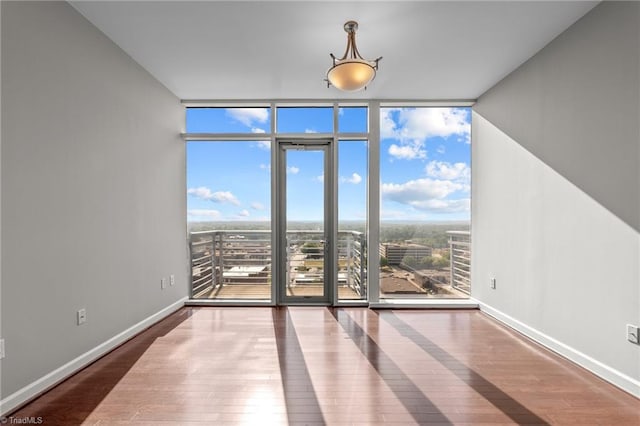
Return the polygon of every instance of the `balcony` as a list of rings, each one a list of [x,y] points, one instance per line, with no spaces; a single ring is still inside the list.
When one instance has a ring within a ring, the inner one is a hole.
[[[452,287],[468,295],[470,294],[471,278],[470,272],[471,258],[471,243],[470,238],[471,236],[469,231],[448,231],[450,251],[450,282]]]
[[[253,300],[270,300],[272,279],[271,230],[211,230],[191,233],[192,298],[199,299]],[[408,297],[447,298],[468,298],[470,291],[470,231],[447,231],[449,248],[447,255],[448,264],[426,268],[411,261],[431,254],[430,248],[413,245],[380,246],[381,253],[388,255],[391,260],[390,264],[381,269],[380,298]],[[286,261],[286,292],[288,296],[310,296],[322,294],[324,283],[323,257],[325,250],[322,232],[300,230],[287,232]],[[366,259],[366,241],[363,233],[355,231],[339,231],[338,236],[338,300],[367,300]]]
[[[271,300],[272,267],[271,258],[271,230],[211,230],[191,233],[192,297],[200,299],[238,299]],[[324,245],[322,232],[301,230],[287,232],[287,245],[286,249],[287,263],[286,291],[288,296],[309,296],[321,294],[324,286]],[[338,231],[338,296],[340,300],[367,300],[366,274],[366,259],[364,234],[356,231]]]

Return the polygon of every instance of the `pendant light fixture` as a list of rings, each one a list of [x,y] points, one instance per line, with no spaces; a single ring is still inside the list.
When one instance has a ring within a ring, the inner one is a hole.
[[[332,53],[330,55],[333,61],[332,67],[328,70],[326,79],[328,87],[331,85],[341,90],[349,92],[353,92],[365,89],[368,84],[374,79],[378,68],[378,63],[382,58],[382,56],[372,61],[364,60],[356,47],[355,34],[359,24],[355,21],[349,21],[344,24],[344,30],[348,33],[347,42],[347,48],[342,58],[338,59]]]

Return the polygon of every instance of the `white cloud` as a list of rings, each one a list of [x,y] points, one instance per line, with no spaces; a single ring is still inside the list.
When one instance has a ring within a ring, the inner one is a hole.
[[[240,203],[238,199],[229,191],[217,191],[219,192],[214,192],[212,195],[211,201],[221,203],[230,203],[236,205],[240,205]]]
[[[396,124],[392,117],[392,113],[400,110],[396,108],[382,108],[380,120],[381,120],[381,139],[396,138]]]
[[[264,210],[265,208],[266,207],[262,204],[258,202],[254,202],[250,205],[252,209],[257,210]]]
[[[271,166],[266,164],[260,164],[259,167],[260,169],[269,171],[271,170]]]
[[[426,178],[408,181],[401,184],[387,183],[383,183],[381,187],[381,191],[384,198],[404,204],[412,205],[417,200],[443,199],[453,192],[464,189],[464,185],[458,183],[445,180],[437,180]]]
[[[188,216],[193,220],[204,220],[218,218],[221,216],[220,212],[216,210],[200,209],[192,209],[187,212]]]
[[[462,183],[445,180],[441,180],[425,178],[423,179],[412,180],[401,184],[382,184],[381,189],[383,199],[412,207],[413,209],[421,211],[427,211],[437,213],[448,213],[469,211],[470,203],[469,198],[461,199],[447,199],[448,196],[457,191],[463,191],[467,189],[466,185]],[[389,216],[390,211],[386,211],[384,216]]]
[[[441,154],[445,154],[446,150],[445,146],[443,145],[439,145],[437,149],[436,148],[437,153]]]
[[[242,217],[246,217],[250,216],[250,214],[248,210],[244,209],[245,210],[241,210],[238,214],[238,216]]]
[[[362,177],[358,174],[354,172],[349,178],[343,177],[340,178],[340,181],[343,183],[359,184],[362,180]]]
[[[187,192],[187,194],[194,196],[194,197],[203,199],[208,200],[212,195],[212,193],[210,189],[206,187],[200,187],[196,188],[189,188]]]
[[[269,110],[266,108],[227,108],[225,113],[233,119],[241,123],[250,128],[254,126],[254,122],[261,123],[266,123],[269,117]]]
[[[258,141],[256,144],[257,147],[268,151],[271,149],[271,145],[270,141]]]
[[[218,203],[230,203],[236,205],[240,205],[239,201],[231,192],[227,191],[222,191],[212,192],[209,188],[205,187],[199,187],[197,188],[191,188],[187,190],[187,194],[194,196],[194,197]]]
[[[425,170],[428,176],[439,179],[452,180],[462,180],[466,182],[470,181],[470,167],[464,162],[453,163],[437,161],[432,161],[427,164]]]
[[[317,133],[317,131],[312,129],[305,129],[304,133]]]
[[[411,204],[413,207],[419,210],[428,211],[438,213],[445,213],[468,212],[470,209],[470,201],[469,197],[464,199],[455,199],[433,200],[417,201]]]
[[[427,158],[427,152],[424,148],[424,145],[421,141],[417,140],[410,143],[401,143],[401,145],[393,144],[389,147],[388,151],[389,155],[398,159],[404,159],[408,160],[417,159],[423,159]]]
[[[300,170],[298,167],[294,166],[288,166],[287,169],[287,173],[292,174],[298,174]]]
[[[322,183],[324,182],[324,174],[322,174],[314,178],[315,181]]]
[[[267,132],[263,129],[255,127],[252,127],[251,130],[252,133],[262,134]]]
[[[468,110],[460,108],[441,108],[430,107],[424,108],[381,109],[381,138],[394,138],[402,141],[409,140],[424,140],[431,137],[440,137],[447,138],[453,135],[458,135],[458,140],[469,141],[470,135],[470,123]]]

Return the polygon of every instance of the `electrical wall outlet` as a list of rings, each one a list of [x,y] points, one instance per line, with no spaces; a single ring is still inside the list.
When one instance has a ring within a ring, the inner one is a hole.
[[[627,324],[626,327],[626,336],[628,341],[635,344],[639,345],[640,343],[640,327],[629,324]]]
[[[173,286],[175,285],[175,275],[171,274],[170,277],[170,285]]]
[[[496,289],[496,278],[492,277],[491,279],[490,277],[490,288],[492,289]]]
[[[4,339],[0,339],[0,359],[3,359],[5,356],[5,343]]]
[[[162,279],[161,277],[161,288],[162,290],[166,288],[167,286],[167,280],[164,276]]]
[[[87,309],[83,308],[77,311],[77,325],[80,325],[85,323],[86,321],[86,310]]]

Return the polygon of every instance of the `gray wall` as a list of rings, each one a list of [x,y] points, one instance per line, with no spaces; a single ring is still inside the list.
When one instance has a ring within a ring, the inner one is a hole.
[[[2,234],[2,229],[1,225],[2,221],[2,189],[1,181],[2,169],[1,165],[2,139],[1,130],[0,133],[0,310],[2,307],[2,246],[1,242]],[[0,83],[2,80],[2,63],[1,52],[2,30],[2,8],[0,2]],[[1,382],[1,378],[3,377],[2,360],[0,360],[0,402],[3,396]],[[2,102],[0,102],[0,129],[2,129]],[[2,320],[1,309],[0,312],[0,338],[2,338]],[[0,99],[2,99],[2,84],[0,84]],[[3,412],[0,406],[0,414]]]
[[[185,202],[185,147],[179,135],[183,125],[183,111],[179,100],[65,2],[2,2],[2,151],[1,155],[2,235],[2,335],[6,340],[7,357],[2,361],[1,395],[5,397],[144,319],[188,295]],[[76,310],[84,307],[87,311],[88,323],[76,326]],[[160,278],[175,275],[177,285],[160,290]]]
[[[483,303],[557,342],[558,346],[591,358],[596,367],[615,376],[640,380],[640,347],[625,341],[626,323],[640,324],[640,2],[606,2],[599,5],[522,66],[482,96],[474,107],[473,128],[473,224],[473,296]],[[497,289],[489,289],[489,277],[497,277]]]

